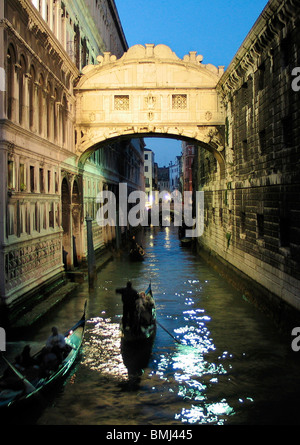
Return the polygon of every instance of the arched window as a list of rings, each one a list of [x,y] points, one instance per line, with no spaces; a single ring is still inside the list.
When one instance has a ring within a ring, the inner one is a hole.
[[[29,127],[32,131],[34,129],[35,111],[35,85],[36,77],[35,70],[33,66],[31,66],[30,71],[29,90]]]
[[[39,134],[42,134],[43,130],[43,121],[44,103],[43,98],[44,80],[42,74],[40,74],[39,81],[38,98],[38,102],[39,120],[39,124],[38,131],[39,129]]]
[[[57,125],[57,109],[56,111],[57,103],[56,105],[58,94],[57,96],[57,91],[58,90],[54,89],[53,96],[53,107],[52,111],[53,115],[53,121],[54,141],[57,141],[58,139],[57,130],[58,132]]]
[[[26,68],[26,64],[24,56],[22,55],[20,59],[20,64],[18,80],[19,86],[19,122],[20,124],[24,124],[24,119],[25,99],[25,81],[24,83],[25,78]]]
[[[52,115],[53,117],[52,108],[52,97],[51,99],[52,93],[52,88],[50,82],[48,82],[47,87],[47,105],[46,103],[47,109],[47,138],[50,139],[52,138]]]
[[[13,119],[14,107],[15,77],[15,68],[16,58],[15,51],[12,45],[10,45],[8,49],[7,56],[7,75],[6,80],[7,84],[6,88],[7,94],[7,115],[8,119]]]
[[[67,117],[68,105],[67,101],[66,96],[63,96],[62,103],[62,141],[63,145],[66,143],[67,139],[67,123],[68,125]]]

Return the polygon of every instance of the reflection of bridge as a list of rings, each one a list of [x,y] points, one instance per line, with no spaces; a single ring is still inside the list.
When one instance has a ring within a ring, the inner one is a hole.
[[[224,130],[225,118],[221,101],[216,91],[216,86],[224,70],[209,64],[202,64],[203,57],[192,51],[181,60],[166,46],[149,44],[145,46],[139,45],[132,46],[119,60],[108,52],[98,58],[99,65],[90,65],[84,68],[82,76],[75,90],[77,102],[76,127],[76,151],[82,162],[94,151],[110,140],[122,137],[151,137],[155,136],[189,140],[195,141],[213,153],[219,163],[220,172],[224,174],[224,158],[222,154],[224,147]]]

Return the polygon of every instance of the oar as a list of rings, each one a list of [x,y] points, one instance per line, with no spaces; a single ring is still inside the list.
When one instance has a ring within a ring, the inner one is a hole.
[[[172,335],[162,324],[157,321],[157,324],[166,332],[174,339],[177,343],[182,344],[179,340]]]
[[[3,358],[6,363],[17,376],[24,382],[26,389],[26,391],[27,393],[35,391],[36,389],[26,378],[23,374],[20,373],[16,367],[7,360],[5,356],[1,353],[1,357]]]

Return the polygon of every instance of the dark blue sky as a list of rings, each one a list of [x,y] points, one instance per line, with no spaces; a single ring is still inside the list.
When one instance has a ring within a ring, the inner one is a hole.
[[[166,44],[181,58],[191,50],[203,55],[203,64],[211,63],[217,66],[224,65],[226,69],[248,33],[267,3],[267,0],[252,0],[248,1],[242,0],[183,0],[115,0],[128,45],[152,43],[157,44]],[[146,139],[147,147],[155,151],[156,162],[161,166],[169,164],[180,151],[182,143],[165,139]]]

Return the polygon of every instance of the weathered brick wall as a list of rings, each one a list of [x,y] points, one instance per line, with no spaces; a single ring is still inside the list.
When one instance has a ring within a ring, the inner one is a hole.
[[[225,138],[226,178],[221,180],[212,155],[200,148],[198,152],[197,185],[205,191],[205,231],[198,244],[215,253],[258,283],[294,307],[300,309],[300,118],[299,110],[300,94],[292,88],[292,69],[300,64],[300,2],[286,0],[282,2],[272,0],[267,6],[246,39],[218,85],[218,89],[223,98],[227,112]]]

